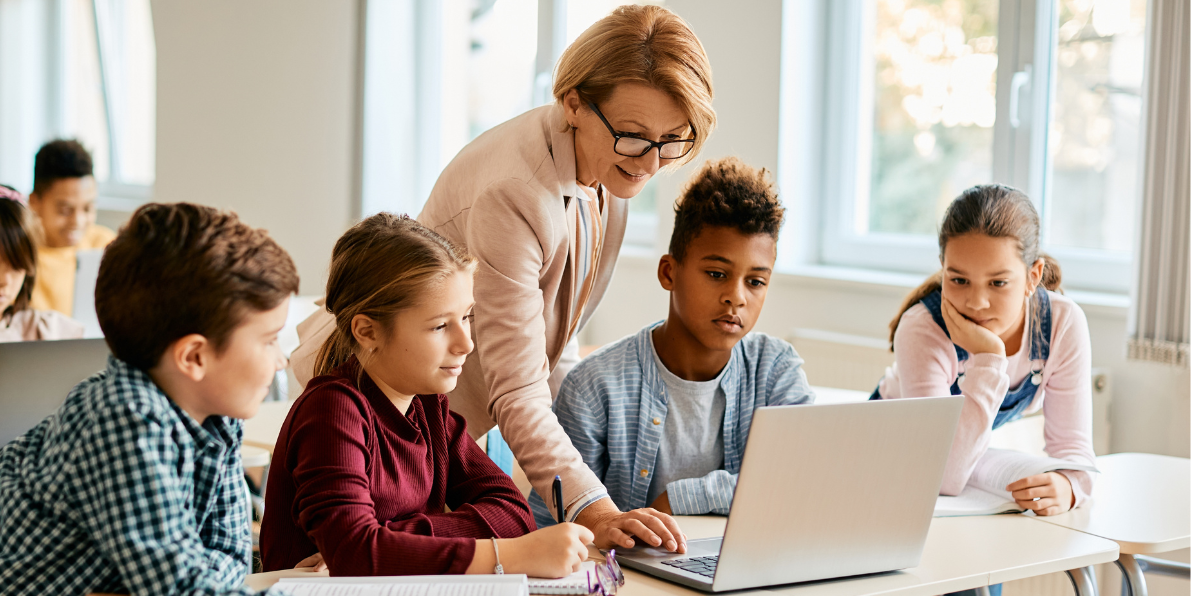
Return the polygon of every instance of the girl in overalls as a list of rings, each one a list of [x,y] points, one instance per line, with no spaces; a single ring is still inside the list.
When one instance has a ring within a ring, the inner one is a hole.
[[[1050,457],[1093,465],[1090,342],[1085,314],[1072,300],[1060,294],[1061,273],[1057,262],[1039,251],[1039,217],[1028,196],[1014,189],[997,185],[982,185],[965,190],[948,208],[940,228],[939,241],[942,270],[911,293],[890,325],[895,360],[873,394],[873,399],[964,394],[966,398],[942,482],[941,494],[959,495],[978,461],[988,448],[992,431],[1008,422],[1042,409],[1045,417],[1045,448]],[[1092,476],[1085,472],[1062,470],[1019,479],[1007,486],[1019,506],[1044,516],[1062,513],[1085,502],[1092,488]]]

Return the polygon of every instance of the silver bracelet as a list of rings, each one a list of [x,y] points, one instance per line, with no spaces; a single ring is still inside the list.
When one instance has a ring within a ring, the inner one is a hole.
[[[504,571],[503,567],[500,562],[499,555],[499,550],[496,538],[491,538],[492,544],[493,545],[496,562],[495,568],[493,573],[497,575],[503,575]]]

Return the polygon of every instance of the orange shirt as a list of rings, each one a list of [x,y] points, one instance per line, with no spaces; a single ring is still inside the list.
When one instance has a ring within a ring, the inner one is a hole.
[[[30,308],[41,310],[52,310],[57,311],[69,317],[73,315],[73,303],[78,250],[87,250],[102,249],[114,239],[117,234],[110,229],[99,225],[91,225],[84,234],[82,239],[77,246],[55,248],[38,246],[36,282],[34,286]]]

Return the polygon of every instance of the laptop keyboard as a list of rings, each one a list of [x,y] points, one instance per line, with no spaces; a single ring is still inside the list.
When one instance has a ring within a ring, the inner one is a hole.
[[[695,557],[663,561],[661,561],[661,564],[673,567],[710,578],[714,577],[719,555],[711,555],[713,556]]]

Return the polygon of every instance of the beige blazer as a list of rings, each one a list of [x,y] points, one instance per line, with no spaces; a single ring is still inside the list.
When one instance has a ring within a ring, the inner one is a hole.
[[[563,477],[564,499],[569,506],[603,486],[583,462],[551,410],[552,394],[548,381],[552,374],[559,380],[571,366],[563,358],[573,307],[569,230],[566,216],[578,193],[573,132],[567,128],[561,108],[554,105],[534,109],[488,131],[461,150],[441,174],[418,220],[457,244],[464,245],[479,261],[475,277],[475,317],[472,330],[476,348],[467,360],[457,386],[450,396],[451,408],[466,418],[471,435],[478,438],[496,423],[534,488],[550,503],[551,482],[556,474]],[[598,305],[610,281],[625,232],[628,200],[609,196],[606,206],[607,228],[595,286],[580,322],[581,329]],[[293,355],[294,374],[303,386],[311,377],[314,356],[333,326],[333,317],[321,310],[299,325],[300,345]]]

